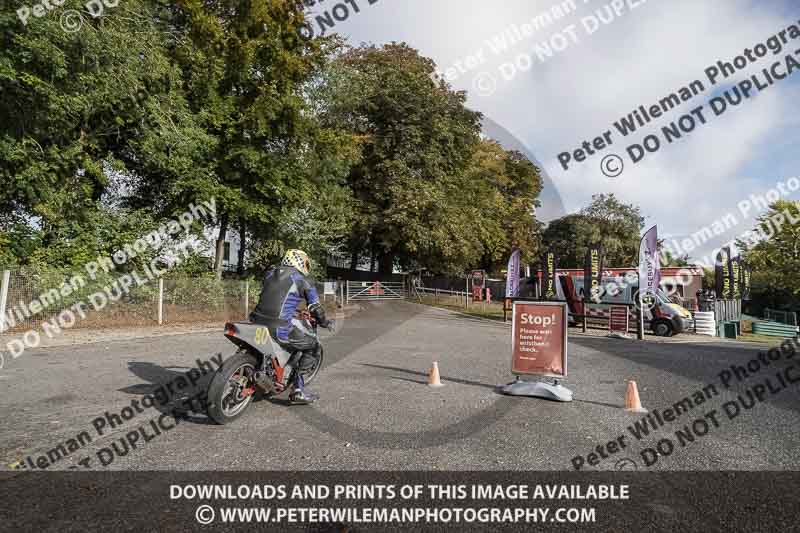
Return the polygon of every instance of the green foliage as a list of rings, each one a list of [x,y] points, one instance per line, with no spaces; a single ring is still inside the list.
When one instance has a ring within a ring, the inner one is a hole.
[[[196,138],[203,139],[206,150],[195,153],[192,173],[172,172],[167,179],[160,177],[155,188],[151,180],[143,180],[138,189],[140,198],[158,197],[169,206],[184,206],[189,198],[216,198],[223,232],[235,218],[243,218],[255,225],[273,228],[282,223],[282,216],[287,206],[305,205],[318,195],[320,187],[343,178],[352,150],[347,151],[347,138],[330,128],[322,128],[308,110],[301,91],[325,59],[321,43],[298,37],[303,18],[294,3],[275,0],[255,0],[250,2],[187,0],[179,3],[179,14],[174,21],[184,38],[177,40],[171,57],[179,66]]]
[[[434,253],[428,262],[428,269],[445,273],[461,273],[476,266],[496,272],[504,268],[512,249],[516,247],[520,248],[528,259],[537,255],[539,226],[534,214],[542,184],[538,169],[521,154],[504,150],[500,145],[491,141],[482,141],[477,147],[464,173],[448,181],[442,219],[433,225],[433,231],[446,227],[450,232],[441,238],[443,253],[438,257]],[[438,264],[446,267],[437,269]]]
[[[0,267],[13,267],[18,265],[23,258],[29,257],[41,246],[40,237],[40,233],[29,225],[22,222],[0,221]]]
[[[0,177],[4,185],[0,193],[0,206],[4,211],[35,218],[40,226],[44,245],[49,245],[60,227],[67,219],[86,226],[108,183],[105,167],[112,153],[124,150],[126,141],[135,135],[153,95],[163,93],[170,80],[171,70],[162,49],[151,2],[132,0],[96,20],[85,14],[81,32],[64,32],[60,26],[59,10],[82,9],[83,2],[68,0],[57,11],[40,18],[32,17],[24,27],[13,11],[4,11],[0,17],[3,45],[0,51],[0,162]]]
[[[661,267],[686,267],[691,266],[689,255],[685,254],[680,256],[674,256],[669,250],[665,250],[661,248],[662,241],[659,242],[660,254],[660,261]]]
[[[753,235],[758,235],[763,239],[754,244],[751,239],[737,241],[737,246],[747,262],[753,269],[753,290],[766,298],[773,308],[789,304],[800,305],[800,223],[800,202],[781,200],[770,206],[769,210],[758,218]]]
[[[480,139],[480,114],[465,107],[466,95],[431,79],[435,64],[404,43],[346,49],[336,38],[303,39],[300,30],[305,18],[295,2],[280,0],[178,0],[125,0],[95,19],[87,14],[82,0],[68,0],[43,17],[32,17],[24,26],[11,8],[0,13],[0,181],[0,265],[26,266],[48,283],[91,261],[125,247],[158,226],[162,218],[185,211],[189,203],[215,198],[221,232],[243,228],[252,267],[265,268],[277,262],[287,247],[303,248],[311,255],[319,275],[329,254],[378,257],[382,269],[422,267],[437,273],[458,273],[477,267],[499,269],[515,245],[531,256],[537,254],[539,226],[534,215],[542,185],[538,169],[521,155]],[[82,29],[73,33],[62,31],[60,14],[69,8],[83,12]],[[199,254],[179,266],[180,274],[197,275],[208,271],[208,261]],[[167,251],[150,250],[116,272],[142,268],[145,262]],[[197,225],[195,235],[203,240],[203,228]]]
[[[638,253],[641,232],[644,227],[644,220],[638,207],[620,202],[614,194],[600,194],[592,196],[592,203],[578,213],[566,216],[550,222],[543,235],[545,243],[553,248],[559,256],[559,265],[564,268],[583,268],[585,255],[590,246],[597,243],[602,243],[605,249],[605,265],[620,267],[638,264]]]
[[[157,222],[150,213],[144,210],[130,210],[126,209],[110,210],[98,206],[93,210],[86,209],[81,221],[66,220],[52,230],[50,237],[51,246],[37,248],[27,259],[27,263],[33,266],[43,267],[47,265],[57,265],[61,268],[82,270],[86,263],[97,260],[98,256],[108,256],[131,245],[151,231],[157,226]],[[119,270],[123,272],[141,268],[156,256],[160,250],[148,248],[141,253],[127,261]]]
[[[641,214],[639,207],[621,202],[613,195],[600,194],[593,196],[590,205],[583,209],[581,213],[598,232],[599,241],[604,246],[608,264],[632,265],[638,263],[638,256],[641,233],[644,228],[644,219]]]
[[[226,282],[219,280],[212,272],[206,272],[201,274],[197,274],[190,278],[172,275],[164,281],[164,305],[207,308],[216,311],[222,309],[224,304],[226,291]],[[237,281],[233,283],[241,283]]]
[[[324,123],[344,125],[360,142],[361,160],[351,168],[348,181],[356,202],[358,217],[350,242],[351,251],[379,256],[381,272],[392,272],[397,255],[402,263],[409,257],[421,257],[435,249],[447,257],[459,244],[452,241],[459,229],[444,214],[448,201],[450,180],[465,170],[478,139],[480,115],[464,108],[465,95],[451,90],[443,84],[437,87],[431,80],[435,64],[404,44],[392,43],[381,48],[368,46],[347,50],[331,68],[330,83],[322,93],[326,99],[320,106]]]
[[[715,269],[711,268],[704,268],[703,271],[702,288],[705,290],[716,291],[716,274]]]
[[[532,211],[542,186],[537,169],[519,154],[506,153],[496,145],[480,142],[480,114],[465,108],[466,94],[452,90],[445,82],[435,83],[430,80],[435,68],[434,63],[403,43],[392,43],[382,47],[364,46],[347,50],[329,66],[313,94],[315,105],[324,123],[346,128],[359,141],[360,159],[351,169],[348,180],[357,212],[348,244],[350,255],[369,255],[378,259],[380,271],[386,273],[398,266],[405,268],[424,268],[437,273],[460,273],[483,262],[490,265],[496,262],[516,244],[533,251],[535,225]]]
[[[318,196],[298,206],[292,206],[284,210],[281,218],[283,222],[276,226],[262,228],[258,233],[261,237],[252,243],[250,263],[255,270],[264,271],[279,263],[286,250],[295,248],[305,251],[312,260],[312,271],[315,277],[324,278],[327,259],[330,255],[341,253],[343,249],[343,236],[348,234],[354,222],[354,212],[351,198],[345,188],[334,186],[321,189]]]
[[[78,304],[89,305],[89,297],[97,293],[103,293],[116,282],[120,274],[100,270],[93,280],[83,269],[72,269],[57,265],[41,263],[35,263],[14,271],[11,285],[10,306],[18,305],[21,300],[26,305],[37,299],[42,305],[41,312],[32,314],[35,318],[46,319],[63,310]],[[154,281],[149,284],[132,288],[128,294],[123,295],[122,300],[127,303],[139,303],[152,308],[157,289]]]
[[[543,233],[543,239],[545,246],[552,249],[558,257],[559,267],[564,268],[583,268],[585,254],[589,247],[599,239],[599,234],[586,217],[580,214],[571,214],[550,222]],[[613,266],[607,259],[606,265]]]

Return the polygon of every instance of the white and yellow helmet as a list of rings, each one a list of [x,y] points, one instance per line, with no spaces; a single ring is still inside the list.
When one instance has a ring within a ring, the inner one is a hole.
[[[310,269],[310,260],[307,254],[301,250],[293,249],[289,249],[285,254],[281,264],[283,266],[287,266],[296,268],[299,271],[305,276],[309,275]]]

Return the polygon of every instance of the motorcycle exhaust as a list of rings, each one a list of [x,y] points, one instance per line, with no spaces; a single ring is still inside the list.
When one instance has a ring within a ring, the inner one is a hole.
[[[253,376],[254,384],[266,393],[271,393],[276,392],[275,389],[273,380],[270,375],[263,371],[256,371]]]

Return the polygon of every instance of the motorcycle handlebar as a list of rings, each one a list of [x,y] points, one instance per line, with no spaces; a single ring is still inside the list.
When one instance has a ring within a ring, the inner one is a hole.
[[[299,314],[299,319],[308,321],[313,327],[319,326],[316,320],[309,312],[305,311],[301,311]],[[336,330],[336,321],[332,319],[328,319],[328,326],[325,328],[334,333]]]

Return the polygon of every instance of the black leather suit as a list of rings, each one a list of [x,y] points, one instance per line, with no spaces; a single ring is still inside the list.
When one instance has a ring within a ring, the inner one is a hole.
[[[251,315],[250,320],[268,327],[271,335],[286,349],[294,354],[289,364],[301,371],[307,370],[313,367],[319,355],[321,347],[316,337],[306,331],[301,322],[295,318],[297,309],[302,300],[306,301],[310,313],[321,327],[328,327],[329,323],[327,319],[314,283],[293,267],[281,266],[268,272],[264,279],[259,303]]]

